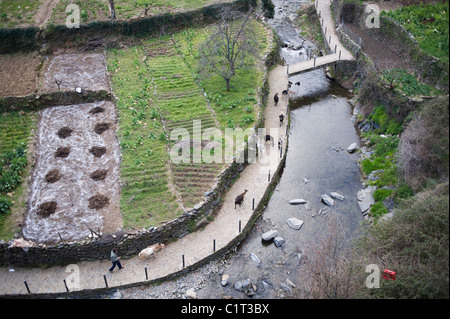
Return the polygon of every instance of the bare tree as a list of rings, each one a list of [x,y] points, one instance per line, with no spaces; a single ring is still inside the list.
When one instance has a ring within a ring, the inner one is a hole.
[[[200,48],[200,73],[207,76],[215,74],[225,79],[227,91],[230,91],[230,80],[235,75],[237,70],[251,66],[258,55],[258,49],[256,36],[251,26],[252,12],[245,14],[228,7],[221,10],[220,17],[220,22],[209,38]]]
[[[357,297],[361,291],[364,281],[361,275],[364,274],[361,270],[357,260],[354,255],[354,251],[349,246],[350,242],[346,238],[345,229],[336,218],[331,218],[324,235],[314,247],[310,250],[309,257],[310,261],[306,266],[306,271],[310,279],[309,296],[315,299],[344,299]]]
[[[114,20],[116,19],[115,8],[114,4],[114,0],[109,0],[110,9],[111,15],[111,19]]]

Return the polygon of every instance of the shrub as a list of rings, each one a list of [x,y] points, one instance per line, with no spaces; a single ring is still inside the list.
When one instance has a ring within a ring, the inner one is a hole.
[[[422,108],[414,117],[408,125],[403,133],[399,147],[399,164],[401,171],[403,177],[408,184],[414,188],[418,187],[425,182],[429,178],[443,178],[448,177],[449,165],[449,129],[448,125],[449,111],[449,96],[443,96],[423,104]]]
[[[394,191],[390,189],[376,189],[374,192],[373,197],[376,202],[381,202],[385,200],[387,198],[392,195]]]
[[[371,298],[406,298],[410,299],[417,298],[449,298],[449,290],[448,280],[449,272],[448,264],[449,256],[449,205],[448,182],[410,199],[402,201],[392,219],[385,221],[380,221],[372,227],[368,227],[365,234],[359,240],[359,253],[372,263],[376,264],[382,269],[386,268],[396,271],[399,275],[398,280],[392,281],[382,280],[380,289],[371,290]]]
[[[12,205],[12,202],[8,198],[0,197],[0,216],[7,213]]]

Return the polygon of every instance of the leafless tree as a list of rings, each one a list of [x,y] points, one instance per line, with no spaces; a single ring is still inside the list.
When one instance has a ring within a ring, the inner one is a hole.
[[[251,66],[254,62],[258,55],[258,48],[256,36],[251,26],[252,14],[249,12],[245,14],[228,7],[221,10],[219,23],[209,38],[200,48],[200,73],[205,76],[218,75],[225,80],[227,91],[230,91],[230,80],[235,75],[237,70]]]
[[[355,257],[354,252],[351,248],[350,243],[346,237],[344,227],[340,224],[336,218],[332,218],[327,226],[323,237],[313,247],[309,252],[309,261],[306,265],[306,271],[310,279],[309,292],[309,297],[316,299],[341,299],[354,298],[359,295],[361,288],[364,284],[362,277],[363,271],[361,271],[359,263]]]
[[[57,86],[58,86],[58,90],[60,90],[60,87],[63,81],[62,79],[54,78],[54,80]]]
[[[109,0],[110,9],[111,15],[111,19],[114,20],[116,19],[115,8],[114,4],[114,0]]]

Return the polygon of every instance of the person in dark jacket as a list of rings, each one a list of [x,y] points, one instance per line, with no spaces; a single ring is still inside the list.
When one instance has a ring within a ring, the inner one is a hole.
[[[123,269],[124,267],[121,265],[120,260],[121,257],[117,255],[117,250],[115,247],[111,252],[110,257],[111,263],[112,261],[112,266],[109,270],[109,272],[113,272],[113,270],[116,266],[116,264],[119,268],[119,270]]]

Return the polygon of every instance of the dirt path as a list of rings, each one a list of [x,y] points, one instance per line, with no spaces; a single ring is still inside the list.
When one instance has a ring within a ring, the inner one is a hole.
[[[38,12],[36,13],[35,20],[36,25],[40,28],[43,28],[49,19],[53,11],[53,9],[59,1],[60,0],[41,0],[41,2],[43,2],[39,8]]]

